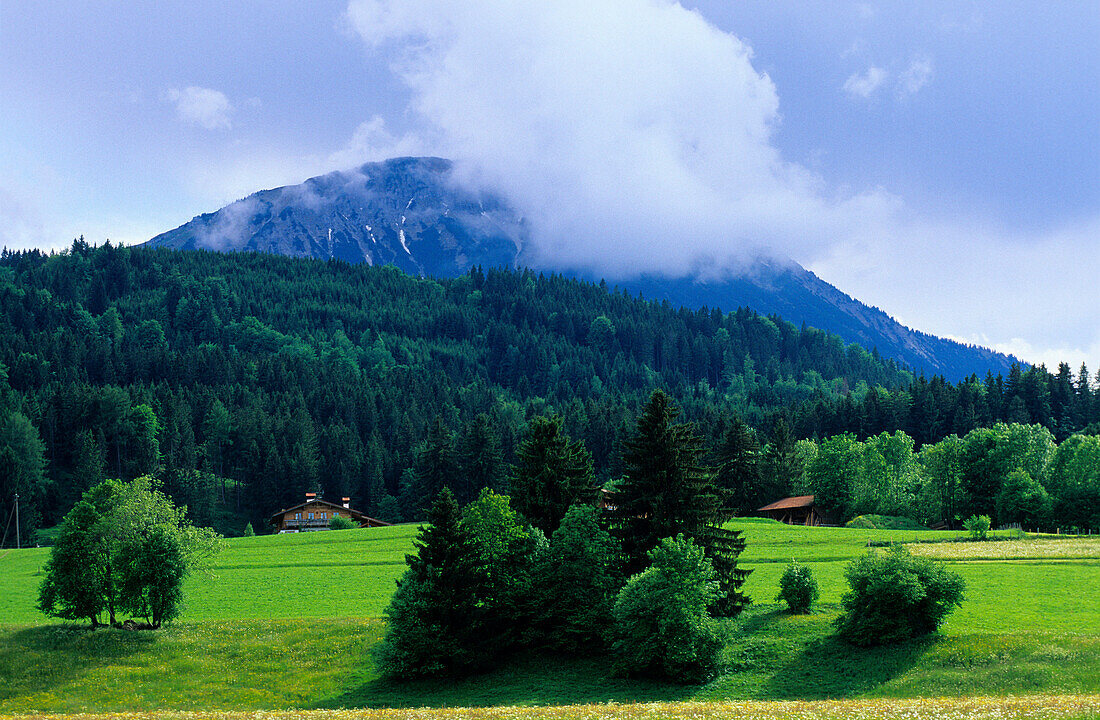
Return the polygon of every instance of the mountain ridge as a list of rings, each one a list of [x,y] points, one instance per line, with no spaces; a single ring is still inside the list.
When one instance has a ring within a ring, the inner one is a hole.
[[[262,190],[151,239],[148,244],[157,247],[255,252],[392,265],[412,275],[454,277],[476,266],[517,268],[531,264],[528,223],[501,195],[468,187],[455,179],[452,160],[434,157],[402,157],[311,178],[300,184]],[[972,374],[1005,373],[1019,360],[981,347],[960,343],[906,327],[878,308],[867,306],[789,259],[759,258],[747,267],[714,280],[651,274],[608,282],[627,292],[689,308],[716,307],[728,312],[746,306],[764,315],[777,315],[792,323],[820,328],[912,367],[915,371],[943,375],[954,382]],[[569,276],[599,282],[599,273],[543,266]]]

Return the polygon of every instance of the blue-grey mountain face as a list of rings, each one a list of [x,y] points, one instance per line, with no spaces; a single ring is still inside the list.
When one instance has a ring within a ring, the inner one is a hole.
[[[521,250],[524,228],[522,219],[499,197],[467,190],[451,184],[451,162],[437,158],[403,158],[367,165],[355,171],[330,173],[298,185],[257,192],[214,213],[201,215],[183,226],[153,238],[150,245],[175,248],[259,252],[381,265],[392,264],[410,274],[448,277],[463,273],[473,265],[513,267]]]
[[[394,265],[411,274],[450,277],[461,274],[474,265],[511,268],[524,265],[527,228],[521,216],[500,197],[464,188],[455,182],[450,161],[437,158],[400,158],[311,179],[300,185],[262,191],[152,239],[149,244],[171,248],[263,252],[295,256]],[[616,283],[626,291],[688,307],[751,308],[762,314],[775,314],[792,323],[820,328],[925,372],[959,380],[971,374],[1006,373],[1015,358],[921,333],[902,326],[882,311],[860,303],[791,261],[761,259],[737,275],[715,281],[649,276]],[[582,272],[566,273],[588,280],[598,279]]]

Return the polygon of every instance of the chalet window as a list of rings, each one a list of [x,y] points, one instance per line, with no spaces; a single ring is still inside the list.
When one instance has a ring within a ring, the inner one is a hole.
[[[315,513],[311,512],[309,513],[308,514],[308,519],[313,520],[314,518],[314,514]]]
[[[321,519],[326,519],[326,514],[327,513],[323,512],[319,514]]]
[[[296,513],[295,515],[295,519],[298,520],[302,519],[301,518],[301,513]]]

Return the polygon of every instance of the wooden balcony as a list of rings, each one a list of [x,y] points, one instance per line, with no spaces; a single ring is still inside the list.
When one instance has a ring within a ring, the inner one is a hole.
[[[323,528],[328,526],[331,518],[318,519],[285,519],[284,524],[286,529],[319,528]]]

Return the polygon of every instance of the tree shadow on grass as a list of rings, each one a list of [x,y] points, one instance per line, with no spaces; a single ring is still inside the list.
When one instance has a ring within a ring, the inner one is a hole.
[[[142,652],[156,640],[156,633],[103,628],[93,630],[88,627],[74,624],[57,624],[0,631],[0,701],[34,693],[49,692],[84,675],[91,669],[116,663],[136,653]]]
[[[611,677],[607,658],[574,658],[531,654],[506,659],[495,669],[487,673],[456,679],[424,680],[401,682],[380,678],[364,682],[318,704],[320,708],[376,707],[479,707],[509,705],[563,705],[614,702],[618,703],[685,700],[697,693],[697,687],[642,680]]]
[[[872,691],[914,667],[925,653],[939,641],[938,637],[930,636],[895,645],[860,649],[831,636],[812,641],[798,654],[779,668],[764,685],[762,689],[765,697],[776,699],[838,699],[855,697]]]

